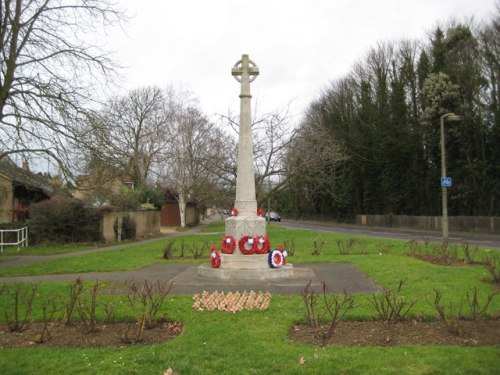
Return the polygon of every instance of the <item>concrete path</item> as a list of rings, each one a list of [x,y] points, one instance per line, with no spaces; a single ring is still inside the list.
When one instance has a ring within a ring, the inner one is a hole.
[[[204,291],[269,291],[274,294],[299,295],[303,292],[305,285],[311,282],[311,287],[320,292],[322,281],[326,283],[329,292],[338,293],[345,291],[351,293],[374,293],[380,289],[361,272],[353,266],[348,264],[320,263],[298,264],[294,265],[294,275],[288,278],[260,281],[236,280],[222,280],[203,277],[197,274],[198,265],[182,263],[163,263],[153,265],[137,270],[128,271],[79,273],[30,276],[0,277],[0,283],[19,282],[70,281],[79,277],[87,281],[99,280],[111,282],[116,292],[124,291],[128,282],[140,282],[161,280],[172,284],[171,294],[192,294]],[[13,256],[12,260],[0,263],[1,268],[32,264],[43,261],[80,256],[97,252],[102,252],[157,241],[158,238],[148,240],[92,249],[71,253],[67,253],[42,256]],[[210,223],[208,222],[180,233],[169,233],[163,238],[169,238],[199,233],[202,228]]]
[[[325,282],[330,292],[339,293],[345,291],[351,293],[373,293],[381,289],[371,281],[361,272],[352,265],[331,263],[320,263],[298,264],[294,265],[294,276],[289,278],[261,281],[231,280],[221,280],[202,277],[197,274],[198,265],[181,263],[163,263],[152,265],[135,271],[103,272],[33,276],[6,277],[0,278],[0,283],[7,282],[27,282],[73,280],[79,276],[84,280],[101,280],[110,282],[114,288],[109,292],[119,292],[125,290],[127,282],[139,282],[161,280],[172,284],[171,294],[192,294],[204,291],[242,291],[246,290],[263,291],[269,291],[274,294],[301,295],[305,286],[309,281],[316,291],[321,291],[321,282]],[[31,264],[61,258],[74,257],[97,252],[102,252],[156,241],[160,238],[155,238],[148,240],[86,250],[77,252],[42,256],[21,256],[13,255],[11,260],[0,263],[0,268]],[[310,223],[289,222],[281,225],[314,230],[322,230],[342,232],[359,230],[359,227],[334,225],[317,225]],[[201,228],[209,224],[209,221],[183,232],[165,233],[164,238],[171,238],[199,233]],[[372,228],[362,228],[364,230],[379,231]],[[493,242],[498,238],[487,238]]]
[[[288,278],[260,281],[238,280],[222,280],[203,277],[197,274],[198,265],[182,263],[164,263],[149,266],[138,270],[130,271],[83,273],[31,276],[1,277],[0,283],[15,282],[71,281],[79,277],[85,281],[101,280],[110,282],[113,290],[120,292],[126,290],[126,284],[130,282],[142,283],[146,280],[151,281],[159,280],[172,284],[171,294],[189,294],[217,291],[269,291],[274,294],[291,295],[299,295],[303,292],[305,285],[311,282],[311,286],[317,291],[321,291],[321,282],[325,282],[329,292],[341,294],[344,290],[349,293],[374,293],[381,289],[352,265],[332,263],[311,263],[294,265],[294,275]]]
[[[63,258],[77,257],[82,255],[119,249],[155,242],[163,238],[172,238],[197,234],[201,235],[200,230],[209,225],[209,222],[205,222],[196,227],[187,230],[182,232],[171,232],[165,233],[161,236],[145,240],[130,242],[109,246],[103,246],[91,249],[67,253],[40,256],[34,255],[22,255],[22,249],[20,254],[5,255],[5,257],[10,259],[0,263],[0,269],[9,267],[32,264],[40,262]]]

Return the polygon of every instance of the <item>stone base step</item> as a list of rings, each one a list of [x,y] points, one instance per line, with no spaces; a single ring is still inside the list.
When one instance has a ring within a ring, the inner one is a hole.
[[[237,255],[220,253],[221,261],[220,269],[235,269],[242,270],[240,269],[251,270],[264,270],[270,268],[268,261],[268,254],[253,254],[249,255],[235,254]]]
[[[294,275],[293,264],[288,264],[279,268],[270,268],[269,265],[265,268],[236,268],[233,263],[233,267],[222,267],[222,262],[220,268],[214,268],[209,264],[203,264],[198,267],[197,272],[198,275],[203,277],[227,280],[260,280],[277,279],[291,277]],[[248,258],[252,256],[244,256]]]

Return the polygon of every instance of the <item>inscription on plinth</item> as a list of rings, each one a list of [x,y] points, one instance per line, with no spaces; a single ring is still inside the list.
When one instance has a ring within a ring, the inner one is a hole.
[[[253,237],[266,235],[266,221],[263,217],[253,216],[255,217],[245,216],[237,216],[226,219],[225,224],[225,230],[226,236],[233,236],[237,241],[244,236],[249,236]],[[234,254],[241,254],[241,253],[237,245]]]

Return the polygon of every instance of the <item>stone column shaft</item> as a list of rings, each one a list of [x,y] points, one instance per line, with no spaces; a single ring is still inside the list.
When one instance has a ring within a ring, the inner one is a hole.
[[[266,234],[266,223],[264,218],[257,216],[257,207],[255,183],[254,166],[251,114],[251,102],[250,83],[255,79],[259,72],[255,63],[250,60],[248,55],[244,54],[232,69],[232,74],[237,81],[241,83],[240,100],[240,110],[239,139],[237,164],[236,194],[234,207],[238,210],[238,215],[228,218],[226,221],[225,229],[226,235],[235,237],[236,241],[245,236],[258,236]],[[233,254],[237,255],[240,254],[238,247]]]
[[[251,107],[250,80],[248,69],[244,69],[249,66],[249,60],[248,55],[242,55],[242,62],[243,70],[241,80],[240,107],[239,141],[237,165],[237,172],[236,193],[235,206],[238,210],[240,215],[247,216],[255,216],[257,208],[255,185],[253,145],[251,123]]]

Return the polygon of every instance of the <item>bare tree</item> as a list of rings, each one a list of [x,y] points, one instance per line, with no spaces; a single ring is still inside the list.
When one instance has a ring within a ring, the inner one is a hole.
[[[254,131],[254,153],[256,173],[256,193],[258,202],[261,203],[269,196],[280,190],[287,183],[286,177],[284,160],[289,147],[296,137],[297,133],[291,122],[291,117],[288,110],[282,111],[277,110],[273,112],[265,114],[257,119],[254,123],[253,127]]]
[[[126,96],[114,98],[108,101],[101,111],[91,117],[82,132],[81,138],[86,146],[84,150],[86,167],[92,175],[92,181],[98,186],[92,186],[92,190],[99,191],[99,185],[120,176],[130,177],[136,187],[152,183],[166,187],[179,201],[182,227],[185,225],[185,209],[188,202],[196,203],[201,206],[217,201],[223,188],[230,179],[226,176],[227,160],[233,154],[233,142],[227,141],[227,136],[201,113],[196,102],[185,92],[178,92],[171,88],[164,90],[154,87],[146,87],[131,91]]]
[[[256,189],[257,201],[260,204],[271,195],[282,188],[287,182],[284,163],[288,148],[294,140],[297,134],[296,130],[292,123],[292,117],[289,112],[289,107],[284,110],[278,110],[264,114],[259,114],[257,109],[254,111],[252,127],[253,145],[254,163],[256,179]],[[231,128],[236,136],[238,133],[238,122],[233,114],[229,114],[221,117],[221,121]],[[234,154],[234,162],[232,171],[232,183],[234,184],[236,177],[236,154]]]
[[[0,71],[0,159],[12,153],[34,154],[43,154],[58,162],[62,166],[68,167],[66,158],[68,141],[77,141],[78,125],[86,117],[88,104],[96,95],[95,90],[97,82],[102,82],[101,78],[110,79],[115,67],[111,60],[91,38],[96,32],[123,19],[123,14],[116,9],[112,0],[0,0]]]
[[[161,155],[166,152],[169,144],[168,130],[173,114],[171,109],[167,105],[169,95],[174,95],[173,91],[167,91],[167,98],[160,88],[154,87],[146,87],[130,91],[127,95],[111,99],[98,114],[89,118],[88,125],[81,137],[86,145],[87,161],[101,160],[103,164],[129,176],[136,187],[143,185],[151,175],[155,164],[161,159]]]
[[[287,167],[288,183],[305,183],[309,185],[310,190],[320,189],[334,196],[338,187],[338,182],[335,177],[335,173],[331,172],[347,159],[346,153],[344,149],[334,137],[324,128],[315,128],[309,123],[305,123],[300,129],[295,140],[290,145],[287,149],[287,158],[286,163]]]
[[[181,218],[181,226],[185,227],[185,211],[188,201],[203,205],[215,200],[221,186],[227,179],[224,171],[228,165],[227,161],[233,151],[232,144],[228,137],[202,114],[193,101],[185,98],[177,102],[174,117],[168,128],[170,144],[160,171],[160,178],[178,199]]]

